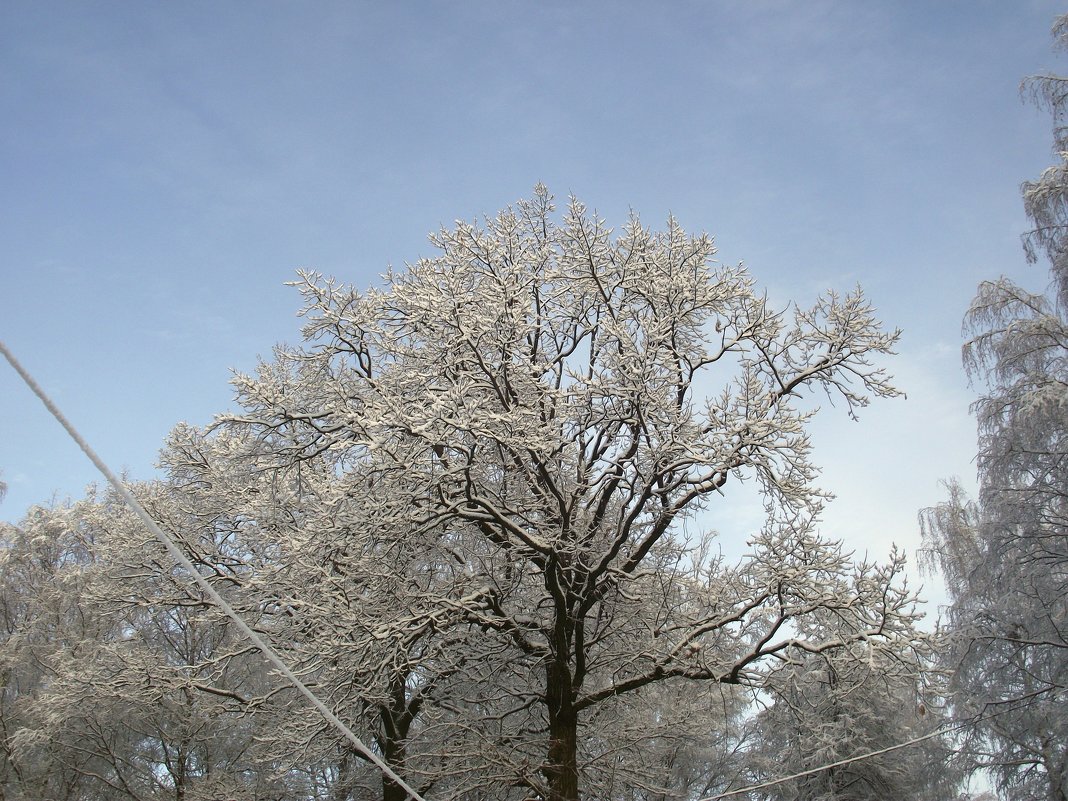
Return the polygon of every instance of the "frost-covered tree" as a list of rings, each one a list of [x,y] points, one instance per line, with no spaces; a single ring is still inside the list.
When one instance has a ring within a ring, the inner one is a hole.
[[[297,471],[271,469],[288,435],[275,431],[266,441],[231,435],[210,437],[183,425],[176,429],[163,456],[169,480],[187,513],[200,520],[190,531],[228,531],[227,539],[201,536],[188,544],[203,565],[232,564],[225,577],[262,611],[260,629],[278,650],[391,766],[424,791],[453,792],[466,781],[459,773],[486,775],[489,766],[483,745],[472,741],[469,721],[458,727],[448,707],[456,707],[471,687],[468,598],[477,551],[460,547],[454,532],[440,526],[425,528],[421,515],[412,515],[411,496],[423,487],[416,470],[381,469],[375,460],[348,470],[321,454],[301,460]],[[376,784],[384,801],[408,797],[319,717],[295,714],[277,720],[274,752],[279,760],[296,754],[303,763],[332,764],[327,782],[331,799],[373,796]],[[446,754],[468,752],[464,771],[443,767]],[[498,675],[493,694],[506,697],[510,689],[505,672]]]
[[[54,671],[64,658],[64,642],[69,652],[99,639],[107,624],[79,607],[86,572],[92,568],[91,544],[55,522],[57,515],[41,508],[30,509],[22,526],[2,524],[0,547],[0,744],[0,791],[5,798],[46,798],[69,799],[96,798],[84,773],[93,766],[92,753],[72,753],[43,739],[27,742],[26,732],[33,731],[39,693],[49,685]]]
[[[754,784],[814,771],[770,786],[750,797],[779,801],[878,801],[889,798],[918,801],[956,800],[957,776],[946,764],[951,753],[947,736],[935,736],[906,748],[824,769],[819,768],[934,734],[946,723],[941,711],[940,675],[929,667],[930,652],[897,653],[891,659],[860,644],[851,648],[801,656],[778,672],[762,695],[766,705],[753,721],[753,737],[745,759]]]
[[[255,736],[270,728],[269,683],[261,661],[199,594],[175,576],[164,555],[116,496],[91,497],[70,506],[50,509],[34,508],[18,526],[8,526],[0,558],[4,635],[0,650],[5,677],[2,713],[3,797],[91,801],[99,799],[202,801],[218,798],[313,797],[289,770],[288,776],[257,751]],[[181,531],[165,487],[150,485],[137,490],[159,519]]]
[[[801,399],[821,390],[852,414],[872,397],[896,395],[885,374],[869,360],[889,352],[897,335],[883,332],[859,290],[843,296],[830,292],[809,308],[772,309],[744,268],[717,265],[709,236],[687,236],[673,219],[663,233],[650,232],[633,217],[618,236],[574,200],[558,224],[549,194],[540,186],[533,197],[480,226],[462,223],[431,238],[440,253],[385,277],[384,287],[363,293],[307,272],[298,285],[305,299],[304,347],[278,349],[257,375],[236,378],[241,413],[220,418],[209,437],[240,444],[230,456],[285,490],[255,518],[301,546],[281,545],[280,581],[297,553],[309,547],[320,572],[323,550],[338,542],[344,567],[324,590],[367,594],[358,610],[398,664],[415,659],[396,700],[401,707],[434,677],[435,716],[419,727],[422,736],[447,731],[444,773],[466,797],[570,799],[611,796],[612,771],[601,771],[614,754],[632,765],[647,735],[626,724],[625,699],[660,704],[688,683],[760,687],[790,654],[829,652],[862,641],[878,652],[912,647],[912,599],[896,583],[902,564],[857,565],[813,529],[824,496],[815,485],[806,426],[813,413]],[[687,558],[702,542],[686,542],[679,524],[707,505],[726,502],[734,482],[756,480],[765,497],[769,519],[741,564]],[[397,537],[414,549],[392,592],[360,579],[372,533],[383,553]],[[278,586],[288,600],[294,627],[321,614],[301,580]],[[463,665],[441,664],[437,638],[462,636]],[[806,621],[816,615],[843,621],[829,636],[799,637]],[[308,635],[344,646],[353,633],[311,628]],[[489,771],[465,791],[462,776]],[[425,655],[396,645],[425,642]],[[305,520],[308,496],[319,508]]]
[[[1029,261],[1049,260],[1051,281],[1045,293],[1033,293],[1004,278],[981,284],[964,322],[969,338],[964,348],[964,365],[982,394],[973,407],[979,430],[978,470],[979,498],[971,501],[957,485],[950,485],[949,500],[924,514],[929,546],[946,579],[952,600],[946,624],[957,637],[953,655],[958,714],[974,721],[964,745],[974,764],[992,769],[1001,787],[1015,798],[1065,800],[1068,796],[1068,561],[1068,325],[1068,131],[1063,124],[1068,108],[1068,79],[1045,75],[1024,84],[1053,115],[1056,164],[1023,187],[1025,206],[1034,227],[1023,239]],[[1060,46],[1068,45],[1068,17],[1061,17],[1053,30]]]

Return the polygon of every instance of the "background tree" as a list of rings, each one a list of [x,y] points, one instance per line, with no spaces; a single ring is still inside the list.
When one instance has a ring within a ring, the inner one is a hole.
[[[0,779],[4,798],[35,798],[78,799],[96,797],[85,774],[95,767],[92,752],[70,752],[43,738],[28,738],[27,734],[35,731],[34,719],[39,711],[36,700],[71,653],[102,638],[104,623],[79,605],[87,575],[92,569],[92,544],[58,522],[65,510],[30,509],[22,526],[2,525],[3,539],[0,551],[0,670],[3,678],[0,693]]]
[[[181,425],[172,435],[163,461],[183,507],[200,521],[193,530],[231,532],[224,542],[201,537],[191,544],[204,564],[232,564],[226,575],[262,611],[261,628],[279,652],[315,685],[317,693],[339,710],[364,741],[374,744],[388,764],[425,791],[439,794],[464,783],[453,759],[446,777],[441,766],[450,752],[481,753],[476,745],[464,749],[465,733],[450,722],[453,716],[435,700],[459,695],[473,656],[463,629],[471,625],[459,598],[472,591],[465,567],[477,554],[461,554],[451,533],[438,527],[422,531],[423,517],[408,504],[417,471],[380,470],[374,461],[351,470],[329,461],[328,453],[302,459],[295,470],[276,469],[277,450],[294,446],[287,431],[278,431],[263,439],[231,435],[211,437]],[[276,758],[298,755],[304,763],[333,763],[330,798],[368,797],[379,784],[382,799],[406,799],[407,793],[383,776],[319,717],[295,714],[277,721]],[[506,693],[505,674],[497,675],[497,694]]]
[[[107,494],[57,509],[33,509],[19,526],[10,528],[0,559],[6,636],[0,649],[6,672],[3,713],[8,798],[208,801],[217,797],[264,798],[311,794],[301,790],[294,770],[285,775],[257,752],[255,738],[270,728],[266,689],[270,686],[260,658],[235,636],[227,621],[173,573],[164,556],[119,498]],[[177,524],[169,493],[159,484],[137,488],[143,500],[168,527]],[[266,714],[249,715],[256,708]]]
[[[900,744],[935,732],[946,722],[941,709],[940,675],[930,669],[930,649],[897,654],[892,658],[871,650],[862,642],[848,648],[816,654],[804,654],[778,672],[763,695],[766,706],[752,721],[754,728],[746,758],[752,783],[773,780]],[[766,788],[753,796],[774,801],[875,801],[888,798],[919,801],[957,798],[958,776],[945,765],[951,753],[948,736],[932,738],[909,748],[831,768]]]
[[[1068,718],[1065,694],[1068,681],[1068,422],[1068,188],[1068,140],[1063,118],[1068,110],[1068,79],[1043,75],[1024,84],[1053,115],[1056,164],[1023,188],[1025,207],[1034,227],[1023,239],[1029,261],[1049,260],[1051,281],[1046,293],[1031,293],[1005,278],[981,284],[964,322],[970,337],[964,348],[964,367],[983,393],[973,406],[979,426],[979,499],[972,501],[953,483],[947,501],[923,515],[928,544],[952,595],[946,623],[957,640],[948,662],[954,666],[957,714],[974,721],[963,747],[972,764],[992,769],[1001,787],[1017,798],[1068,799]],[[1068,45],[1068,17],[1060,18],[1053,29],[1059,45]]]

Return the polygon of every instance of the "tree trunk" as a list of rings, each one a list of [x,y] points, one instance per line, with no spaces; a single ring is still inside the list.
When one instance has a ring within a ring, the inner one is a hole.
[[[404,774],[406,755],[406,743],[414,713],[409,708],[407,696],[407,684],[405,674],[395,673],[390,680],[391,701],[390,705],[379,709],[382,727],[380,745],[384,762],[399,776],[407,780]],[[382,774],[382,801],[406,801],[409,797],[407,792],[393,780]]]
[[[1060,742],[1054,742],[1048,735],[1041,738],[1041,748],[1039,752],[1041,756],[1041,763],[1045,771],[1047,783],[1047,796],[1050,801],[1068,801],[1068,754]]]
[[[404,741],[387,739],[383,751],[383,759],[398,775],[402,775],[406,754]],[[394,781],[383,774],[382,795],[383,801],[406,801],[409,797],[407,792]]]
[[[544,772],[548,781],[549,793],[547,801],[578,801],[577,737],[578,715],[573,702],[574,698],[570,672],[558,659],[552,659],[547,666],[547,698],[550,738],[547,763]]]
[[[1054,770],[1052,771],[1047,769],[1047,778],[1049,790],[1049,797],[1050,801],[1068,801],[1068,776],[1064,770]]]

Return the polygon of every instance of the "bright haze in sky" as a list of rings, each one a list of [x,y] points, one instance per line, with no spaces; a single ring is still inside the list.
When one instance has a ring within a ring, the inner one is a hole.
[[[457,219],[473,220],[548,186],[562,205],[572,193],[617,227],[632,209],[655,228],[672,212],[688,230],[714,234],[724,263],[744,261],[775,304],[810,304],[824,289],[863,286],[888,326],[903,329],[898,356],[887,363],[908,398],[875,403],[853,424],[841,409],[828,409],[814,429],[815,461],[824,467],[822,485],[839,496],[826,512],[824,531],[881,557],[894,541],[912,555],[920,544],[916,511],[940,500],[939,480],[956,475],[972,483],[975,433],[967,408],[973,397],[960,368],[961,318],[979,281],[1006,273],[1037,289],[1045,285],[1045,266],[1027,267],[1018,239],[1026,227],[1018,186],[1051,163],[1049,118],[1020,99],[1020,80],[1031,73],[1068,71],[1048,32],[1059,9],[1053,2],[554,2],[88,3],[7,1],[0,10],[0,111],[2,118],[0,335],[110,465],[134,479],[152,479],[158,448],[178,420],[202,425],[231,406],[229,370],[251,370],[276,342],[299,341],[298,294],[283,284],[304,266],[366,288],[387,269],[432,253],[426,234]],[[5,363],[0,365],[0,471],[9,488],[0,517],[16,522],[30,505],[80,497],[95,471]],[[688,525],[715,527],[727,552],[738,553],[760,518],[753,492],[746,488]]]

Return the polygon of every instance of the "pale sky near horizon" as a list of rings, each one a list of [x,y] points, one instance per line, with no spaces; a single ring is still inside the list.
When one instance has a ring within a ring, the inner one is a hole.
[[[229,369],[248,370],[278,342],[299,340],[298,295],[282,284],[303,266],[367,287],[386,269],[432,253],[425,235],[444,224],[494,213],[544,182],[562,202],[571,192],[618,226],[631,208],[655,228],[672,212],[688,230],[713,233],[724,262],[744,261],[774,301],[808,304],[824,289],[862,285],[888,325],[904,329],[898,356],[887,364],[909,399],[879,402],[853,423],[831,408],[813,431],[824,486],[840,497],[827,511],[825,529],[857,550],[883,555],[893,540],[912,555],[919,543],[916,511],[940,500],[939,480],[955,475],[972,481],[975,434],[959,357],[961,317],[979,281],[1006,273],[1037,289],[1046,283],[1045,266],[1026,266],[1018,237],[1026,227],[1018,186],[1051,163],[1049,118],[1020,99],[1020,80],[1031,73],[1068,71],[1065,56],[1053,50],[1048,29],[1061,9],[1053,2],[550,2],[88,3],[9,0],[0,7],[1,186],[0,336],[113,467],[147,480],[166,433],[180,420],[202,425],[230,406]],[[4,363],[0,365],[0,470],[9,487],[0,518],[14,522],[33,504],[80,495],[95,471]],[[728,499],[706,522],[721,531],[727,551],[738,550],[755,518],[752,505]]]

